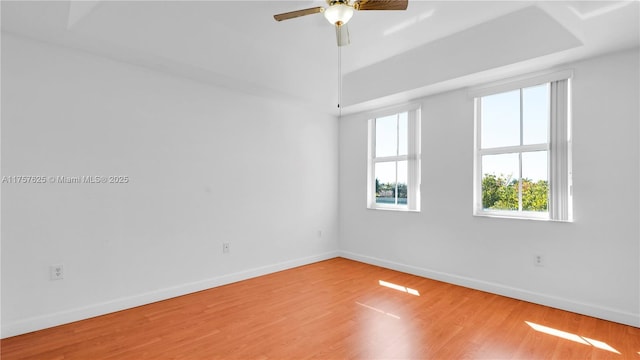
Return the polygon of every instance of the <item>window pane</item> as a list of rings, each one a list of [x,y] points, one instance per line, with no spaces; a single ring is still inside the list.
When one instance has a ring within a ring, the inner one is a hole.
[[[519,90],[487,96],[481,98],[481,148],[490,148],[520,145],[520,94]]]
[[[549,84],[545,84],[523,89],[523,144],[539,144],[548,142],[548,129],[550,110],[550,103]]]
[[[522,170],[523,174],[522,187],[522,207],[524,211],[539,211],[544,212],[548,211],[549,186],[548,183],[548,160],[547,151],[539,151],[537,152],[528,152],[522,154]]]
[[[369,144],[371,152],[369,160],[367,181],[370,191],[367,195],[367,207],[372,208],[392,208],[402,210],[412,210],[419,211],[420,202],[416,195],[420,192],[413,188],[409,190],[409,185],[420,184],[419,158],[416,149],[420,148],[419,133],[412,134],[413,129],[419,127],[418,111],[412,110],[397,113],[389,116],[374,118],[369,120],[370,131]],[[408,196],[412,196],[411,201]]]
[[[398,125],[399,138],[398,139],[399,142],[398,155],[408,155],[408,114],[407,112],[399,114]]]
[[[408,168],[408,161],[397,161],[397,165],[398,200],[398,204],[403,205],[407,205],[407,190]]]
[[[376,146],[375,153],[376,157],[395,156],[397,155],[397,145],[398,147],[397,138],[397,115],[394,115],[386,117],[375,119],[376,129]]]
[[[375,164],[375,171],[376,203],[381,204],[395,204],[396,202],[395,198],[396,186],[396,162],[380,162]]]
[[[519,163],[519,155],[517,153],[513,154],[487,155],[482,156],[482,203],[483,209],[518,210],[519,206],[518,195],[519,183],[518,185]]]

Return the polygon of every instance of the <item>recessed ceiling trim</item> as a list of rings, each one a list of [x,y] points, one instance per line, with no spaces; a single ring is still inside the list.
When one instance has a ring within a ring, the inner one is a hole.
[[[534,5],[435,41],[359,70],[349,73],[344,77],[343,104],[349,106],[400,93],[410,91],[470,75],[583,46],[581,41],[544,11]],[[375,84],[384,84],[384,86],[375,86]]]

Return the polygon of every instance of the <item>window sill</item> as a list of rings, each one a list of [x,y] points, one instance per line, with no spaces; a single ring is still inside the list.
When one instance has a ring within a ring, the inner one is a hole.
[[[419,210],[414,210],[405,208],[395,207],[367,207],[368,210],[380,210],[384,211],[401,212],[414,213],[418,213],[421,211]]]
[[[531,214],[531,215],[519,213],[517,214],[513,214],[497,212],[476,212],[472,215],[475,217],[484,218],[513,219],[518,220],[529,220],[547,222],[572,223],[574,220],[556,220],[552,219],[547,216],[542,216],[538,214]]]

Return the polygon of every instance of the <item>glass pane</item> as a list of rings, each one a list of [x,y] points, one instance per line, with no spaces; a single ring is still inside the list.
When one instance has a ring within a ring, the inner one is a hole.
[[[377,118],[375,122],[376,126],[376,144],[375,155],[376,157],[395,156],[397,155],[397,115],[393,115],[387,117]]]
[[[396,162],[381,162],[375,164],[375,176],[376,198],[376,203],[381,204],[395,204],[396,202],[395,198],[396,188]]]
[[[548,160],[547,151],[540,151],[536,152],[528,152],[522,154],[522,208],[526,211],[539,211],[544,212],[548,211],[549,186],[548,177]]]
[[[523,140],[524,144],[539,144],[548,142],[548,131],[550,111],[550,92],[549,84],[545,84],[523,89]]]
[[[520,145],[520,95],[519,90],[487,96],[481,98],[481,148],[490,148]]]
[[[407,205],[407,190],[408,168],[408,161],[397,161],[397,172],[398,194],[398,201],[397,199],[399,205]]]
[[[398,137],[399,145],[399,150],[398,148],[399,153],[398,155],[408,155],[408,113],[404,112],[404,113],[399,114],[398,125],[399,139]]]
[[[519,163],[519,157],[517,153],[512,154],[488,155],[482,156],[482,171],[483,175],[482,182],[482,199],[483,209],[518,210],[519,206],[518,195],[519,183],[518,185]]]

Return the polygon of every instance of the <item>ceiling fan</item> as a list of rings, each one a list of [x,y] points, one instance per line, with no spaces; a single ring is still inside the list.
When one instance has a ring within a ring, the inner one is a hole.
[[[338,46],[344,46],[350,43],[347,23],[353,15],[355,10],[407,10],[408,0],[357,0],[353,2],[350,0],[326,0],[329,6],[328,8],[321,7],[317,7],[300,10],[274,15],[275,20],[281,21],[303,16],[319,13],[323,13],[325,17],[336,29],[336,34]]]

